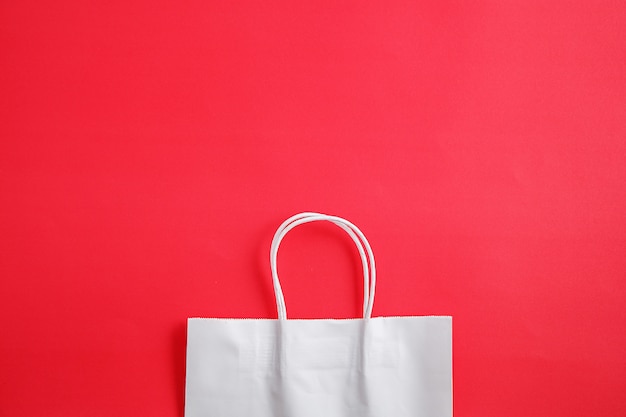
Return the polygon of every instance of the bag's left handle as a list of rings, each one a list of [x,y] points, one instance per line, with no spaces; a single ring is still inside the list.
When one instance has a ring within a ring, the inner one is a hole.
[[[370,318],[372,313],[375,290],[376,278],[376,274],[375,263],[373,253],[370,245],[363,233],[353,224],[347,220],[337,216],[333,216],[320,213],[310,212],[302,212],[291,217],[282,223],[277,230],[272,241],[270,252],[270,263],[279,319],[283,320],[287,318],[286,308],[283,294],[277,272],[277,255],[280,244],[285,235],[292,229],[302,224],[317,221],[328,221],[333,223],[342,228],[352,239],[356,245],[362,261],[364,280],[364,290],[363,313],[363,318]]]

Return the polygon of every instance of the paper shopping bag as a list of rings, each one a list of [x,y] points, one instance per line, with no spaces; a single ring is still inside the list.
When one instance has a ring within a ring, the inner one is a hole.
[[[286,220],[275,233],[270,252],[270,263],[278,310],[278,319],[223,319],[189,318],[188,325],[185,417],[196,417],[448,417],[452,416],[451,316],[371,317],[376,283],[376,269],[371,247],[362,232],[350,222],[339,217],[316,213],[301,213]],[[277,273],[276,261],[279,246],[286,233],[301,224],[321,220],[333,222],[347,232],[355,243],[361,257],[364,275],[363,319],[345,319],[287,320],[286,306]]]

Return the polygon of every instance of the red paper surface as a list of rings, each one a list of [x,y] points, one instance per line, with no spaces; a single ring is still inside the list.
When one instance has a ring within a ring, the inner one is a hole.
[[[344,216],[360,226],[370,239],[378,260],[379,278],[374,315],[454,315],[454,408],[456,416],[626,416],[626,41],[626,6],[623,2],[505,1],[501,2],[293,2],[3,1],[0,10],[0,416],[95,416],[128,415],[183,416],[186,317],[276,317],[268,264],[269,240],[280,222],[297,211],[314,210]],[[358,317],[361,286],[358,256],[349,239],[330,225],[306,225],[287,236],[278,261],[291,317]]]

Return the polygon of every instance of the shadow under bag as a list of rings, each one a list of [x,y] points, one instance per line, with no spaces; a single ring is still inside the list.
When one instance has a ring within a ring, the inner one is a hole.
[[[376,283],[376,272],[373,254],[367,239],[357,227],[343,218],[317,213],[301,213],[286,220],[275,233],[270,252],[270,263],[278,311],[278,319],[229,319],[189,318],[188,325],[185,417],[452,417],[452,317],[445,316],[371,317]],[[315,221],[331,221],[350,235],[361,255],[364,274],[363,319],[341,319],[289,320],[287,316],[283,294],[277,273],[276,260],[280,243],[288,232],[299,225]]]

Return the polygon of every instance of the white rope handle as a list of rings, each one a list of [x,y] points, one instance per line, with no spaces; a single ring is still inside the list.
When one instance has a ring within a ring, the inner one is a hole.
[[[277,256],[279,247],[281,242],[287,233],[292,229],[302,224],[317,221],[330,221],[343,229],[352,239],[356,245],[362,261],[364,282],[363,318],[370,318],[372,313],[374,299],[376,279],[376,274],[375,263],[373,253],[370,245],[363,233],[353,224],[345,219],[335,216],[312,212],[304,212],[295,215],[284,221],[276,231],[272,241],[270,252],[270,263],[279,319],[283,320],[287,319],[286,308],[284,298],[277,271]]]
[[[346,220],[337,218],[337,220],[329,219],[329,216],[318,213],[300,213],[286,220],[278,229],[274,237],[271,248],[275,248],[275,254],[276,254],[280,243],[288,231],[297,226],[305,223],[320,220],[328,220],[336,224],[348,233],[357,246],[362,260],[364,277],[364,302],[363,306],[365,316],[369,302],[369,269],[366,255],[360,240],[350,227],[345,224]],[[277,301],[279,316],[286,316],[285,305],[281,287],[276,272],[273,276],[275,290]],[[270,260],[273,271],[276,271],[276,255]]]

